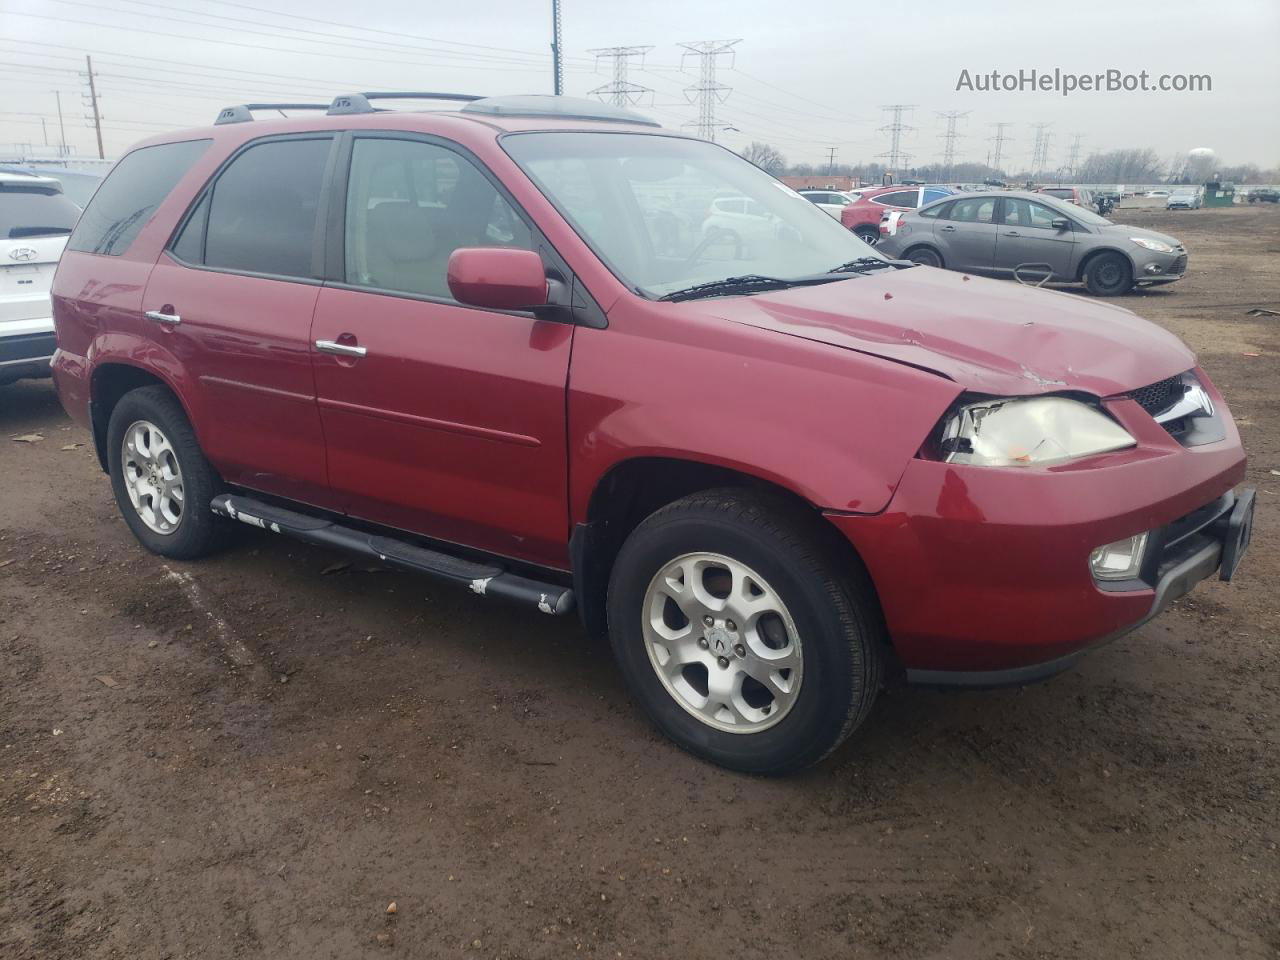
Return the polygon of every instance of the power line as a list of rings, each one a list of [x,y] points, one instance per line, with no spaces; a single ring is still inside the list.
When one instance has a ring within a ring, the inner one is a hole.
[[[947,124],[946,130],[942,135],[944,141],[943,164],[945,171],[944,177],[950,180],[955,154],[955,140],[962,135],[957,132],[957,124],[959,120],[968,116],[969,112],[950,111],[952,112],[938,112],[937,116],[946,120]]]
[[[1003,150],[1006,143],[1013,142],[1004,132],[1013,124],[1008,122],[998,122],[989,125],[996,127],[996,134],[988,140],[994,143],[994,156],[990,165],[997,173],[1002,170],[1001,164],[1003,156]]]
[[[628,67],[632,58],[639,58],[642,70],[644,56],[653,46],[618,46],[588,50],[597,57],[597,62],[601,59],[612,59],[612,82],[588,91],[589,95],[598,96],[620,107],[626,107],[637,103],[644,94],[653,92],[653,88],[629,82]]]
[[[700,63],[700,81],[685,88],[685,93],[690,102],[698,104],[699,112],[698,119],[686,125],[695,126],[699,137],[714,142],[716,130],[715,107],[726,100],[732,88],[717,82],[716,74],[717,62],[721,56],[728,55],[732,69],[733,47],[742,40],[725,41],[698,41],[678,44],[687,51],[682,58],[682,63],[690,54],[698,56]]]
[[[901,139],[904,132],[916,129],[902,122],[903,114],[916,106],[909,104],[890,104],[880,108],[893,116],[891,122],[879,128],[883,132],[890,132],[890,150],[877,156],[888,158],[888,165],[894,172],[898,171],[899,167],[908,163],[910,156],[902,151],[901,144]]]

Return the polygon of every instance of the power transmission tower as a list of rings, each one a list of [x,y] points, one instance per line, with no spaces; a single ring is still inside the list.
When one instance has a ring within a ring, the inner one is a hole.
[[[561,12],[560,0],[552,0],[552,38],[551,47],[553,58],[553,93],[557,96],[563,95],[562,31]]]
[[[1081,146],[1081,142],[1083,138],[1083,133],[1074,133],[1067,163],[1067,173],[1070,178],[1075,178],[1078,169]]]
[[[990,165],[996,172],[1002,172],[1001,163],[1005,144],[1013,141],[1005,133],[1006,129],[1013,124],[1006,122],[999,122],[990,125],[996,127],[996,133],[993,137],[989,138],[994,144],[993,154]]]
[[[99,104],[99,99],[96,91],[95,76],[92,66],[91,56],[86,55],[87,72],[83,74],[87,79],[89,93],[85,105],[92,110],[92,118],[86,116],[86,120],[92,119],[96,134],[98,153],[99,159],[105,159]]]
[[[888,158],[888,164],[892,172],[897,172],[900,165],[905,165],[911,157],[902,151],[901,146],[902,133],[916,129],[903,123],[901,118],[905,112],[916,107],[910,104],[893,104],[880,107],[892,116],[892,121],[878,130],[890,133],[890,150],[877,156]]]
[[[613,59],[613,81],[591,90],[588,94],[607,99],[618,107],[625,107],[635,104],[643,94],[652,92],[652,88],[631,83],[628,79],[628,68],[630,60],[638,57],[642,64],[645,53],[652,49],[652,46],[621,46],[588,50],[598,59]]]
[[[1036,132],[1033,148],[1031,163],[1031,172],[1033,176],[1043,170],[1046,164],[1047,147],[1045,130],[1052,124],[1041,122],[1032,125]]]
[[[960,119],[968,116],[969,112],[950,111],[952,112],[938,112],[937,116],[946,119],[947,123],[946,131],[942,135],[944,142],[943,164],[945,171],[945,179],[950,179],[955,155],[955,140],[962,135],[957,132],[957,124]]]
[[[831,177],[834,173],[835,158],[837,151],[836,147],[832,146],[832,147],[827,148],[828,156],[827,175]]]
[[[696,127],[698,136],[714,142],[716,129],[715,107],[726,100],[731,88],[717,82],[716,74],[718,58],[728,54],[731,64],[734,54],[733,47],[742,40],[736,39],[727,41],[699,41],[678,44],[687,51],[682,56],[682,66],[685,58],[691,55],[698,56],[700,63],[700,75],[698,83],[685,87],[685,93],[690,103],[697,103],[699,110],[698,120],[684,125]]]

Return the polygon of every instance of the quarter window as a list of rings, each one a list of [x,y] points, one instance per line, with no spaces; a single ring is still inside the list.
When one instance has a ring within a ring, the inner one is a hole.
[[[211,141],[204,139],[156,145],[133,151],[118,162],[98,189],[81,216],[67,245],[73,251],[118,256],[126,251],[162,202],[208,147]]]
[[[411,140],[359,138],[354,143],[346,202],[345,277],[348,284],[452,300],[447,281],[447,262],[455,249],[467,247],[493,247],[532,249],[531,232],[526,223],[475,165],[459,154],[442,146]]]

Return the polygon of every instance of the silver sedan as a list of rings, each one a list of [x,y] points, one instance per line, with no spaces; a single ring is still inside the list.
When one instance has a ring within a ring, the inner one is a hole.
[[[1121,295],[1135,286],[1170,283],[1183,277],[1188,261],[1184,245],[1174,237],[1135,227],[1115,224],[1083,208],[1042,194],[1006,191],[993,191],[952,197],[906,213],[885,224],[878,251],[926,265],[989,275],[1013,277],[1024,282],[1084,283],[1095,296]]]

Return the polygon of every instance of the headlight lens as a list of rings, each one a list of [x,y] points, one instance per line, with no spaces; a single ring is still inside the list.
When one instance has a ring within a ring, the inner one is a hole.
[[[1172,253],[1174,248],[1168,244],[1161,241],[1143,237],[1131,237],[1130,241],[1148,250],[1164,253]]]
[[[1136,578],[1140,570],[1148,535],[1145,532],[1095,549],[1090,554],[1089,563],[1093,576],[1099,580],[1116,581]]]
[[[1024,466],[1043,465],[1134,446],[1136,442],[1130,434],[1108,417],[1087,404],[1064,397],[1039,397],[989,400],[964,406],[944,424],[941,440],[946,462],[993,466]]]

